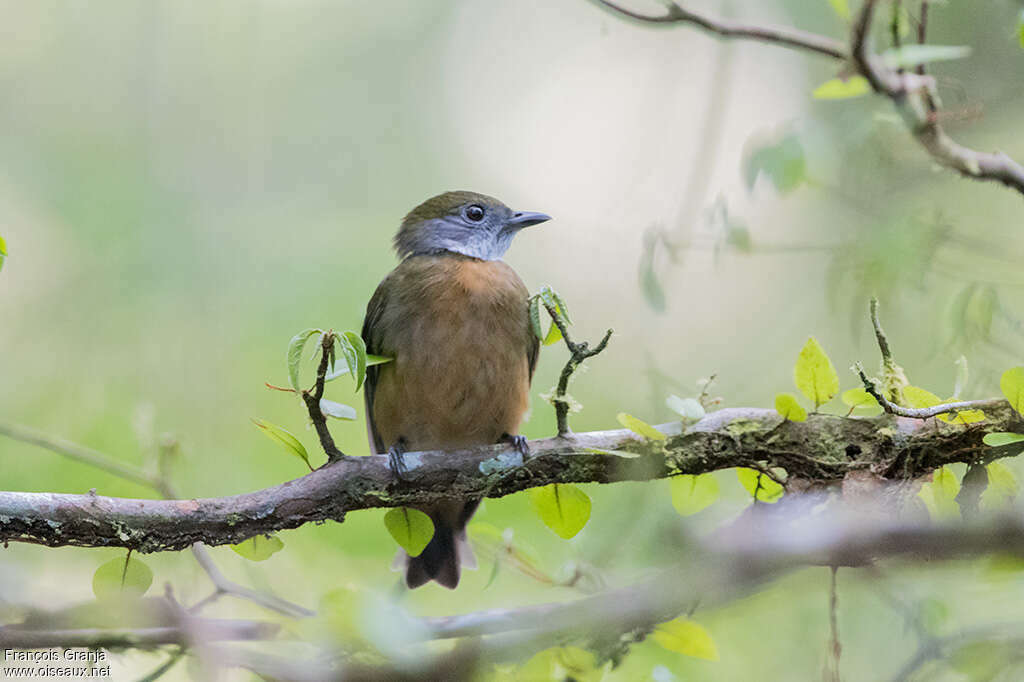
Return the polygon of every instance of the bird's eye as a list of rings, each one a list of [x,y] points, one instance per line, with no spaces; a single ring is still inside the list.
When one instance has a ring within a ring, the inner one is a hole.
[[[485,211],[483,207],[474,204],[469,206],[464,209],[464,214],[467,220],[474,222],[480,222],[484,219]]]

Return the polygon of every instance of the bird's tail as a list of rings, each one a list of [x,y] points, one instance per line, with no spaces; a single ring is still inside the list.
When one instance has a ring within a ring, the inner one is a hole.
[[[476,568],[476,562],[466,536],[466,525],[479,504],[480,500],[441,502],[421,509],[431,517],[434,527],[434,535],[424,550],[416,557],[404,556],[406,584],[410,589],[418,587],[432,580],[450,589],[454,589],[458,585],[462,566],[469,568]]]

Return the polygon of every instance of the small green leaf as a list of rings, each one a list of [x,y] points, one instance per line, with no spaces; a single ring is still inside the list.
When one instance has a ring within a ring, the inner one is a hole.
[[[357,419],[357,412],[353,407],[325,399],[321,399],[319,404],[321,412],[325,417],[331,417],[346,420],[353,421]]]
[[[745,153],[744,174],[748,190],[753,188],[758,177],[764,175],[774,186],[780,194],[786,194],[794,190],[806,180],[806,163],[803,147],[795,134],[789,133],[779,138],[757,142],[753,145],[748,145],[748,149]]]
[[[736,471],[738,480],[751,496],[760,502],[771,503],[777,502],[784,495],[784,488],[778,483],[761,472],[756,470],[737,466]]]
[[[849,6],[847,0],[829,0],[829,3],[836,14],[844,21],[849,21],[851,16]]]
[[[1024,367],[1019,366],[1007,370],[1002,374],[1000,382],[1000,388],[1014,410],[1020,414],[1024,415]]]
[[[903,393],[906,405],[908,407],[919,409],[927,408],[942,404],[942,400],[936,395],[925,389],[912,385],[903,387]]]
[[[806,410],[799,404],[795,396],[790,393],[778,393],[775,398],[775,409],[785,419],[796,422],[801,422],[806,421],[808,414]]]
[[[719,498],[719,485],[717,479],[710,473],[696,475],[679,475],[670,479],[670,488],[672,504],[676,511],[683,516],[693,515],[709,506]]]
[[[539,296],[535,295],[530,297],[529,302],[529,315],[532,329],[536,337],[540,340],[544,339],[544,335],[541,323],[540,314],[540,301]]]
[[[543,285],[539,293],[539,296],[546,307],[558,309],[558,303],[552,290],[548,285]]]
[[[551,289],[551,293],[557,305],[557,308],[562,315],[567,325],[568,324],[572,324],[572,322],[567,305],[563,298],[555,291]]]
[[[378,355],[366,354],[366,367],[374,366],[391,362],[393,358]],[[325,381],[331,381],[349,373],[350,371],[347,365],[336,365],[333,370],[328,372]]]
[[[810,336],[799,354],[794,370],[794,381],[796,386],[805,397],[812,401],[816,409],[836,395],[839,390],[839,378],[831,361],[817,340]]]
[[[303,445],[295,436],[285,429],[267,421],[259,419],[252,419],[253,423],[265,434],[270,438],[301,459],[312,469],[307,451]]]
[[[1008,432],[994,432],[986,434],[983,438],[984,444],[994,447],[999,447],[1009,445],[1020,442],[1024,442],[1024,434],[1020,434]]]
[[[365,343],[359,334],[349,331],[345,331],[343,336],[351,350],[354,357],[354,363],[349,362],[349,356],[346,352],[346,361],[356,381],[356,392],[360,389],[365,379],[367,363],[367,356]]]
[[[570,539],[580,532],[589,520],[591,511],[591,500],[587,494],[573,484],[552,484],[546,486],[530,489],[529,494],[532,507],[544,523],[558,535],[564,539]]]
[[[546,335],[543,340],[543,345],[548,346],[556,343],[562,340],[563,337],[560,328],[553,322],[552,322]]]
[[[99,566],[93,575],[92,586],[93,592],[97,599],[107,599],[125,596],[136,597],[142,597],[152,584],[153,578],[152,570],[143,562],[129,553],[123,558],[119,557],[111,560]]]
[[[667,650],[683,654],[690,657],[713,661],[719,660],[719,654],[711,634],[702,626],[691,620],[684,618],[678,618],[656,626],[651,636],[654,641]]]
[[[897,48],[891,48],[882,53],[881,57],[890,68],[909,68],[921,64],[939,61],[955,60],[967,57],[971,54],[971,48],[967,46],[953,46],[908,44]]]
[[[1020,491],[1020,485],[1011,469],[1001,462],[995,461],[985,466],[988,479],[988,484],[981,496],[979,503],[982,510],[989,511],[1002,509],[1011,506]]]
[[[318,329],[306,329],[293,337],[289,344],[287,352],[287,363],[290,383],[293,389],[297,391],[301,390],[299,383],[299,369],[304,348],[309,338],[318,333],[323,333]]]
[[[931,482],[923,484],[917,496],[923,501],[931,517],[936,520],[960,518],[960,510],[956,497],[960,490],[960,484],[955,475],[948,467],[942,467],[933,472]]]
[[[1018,22],[1017,30],[1018,34],[1018,39],[1020,47],[1024,49],[1024,10],[1022,10]]]
[[[812,92],[812,97],[816,99],[831,100],[854,98],[867,94],[872,90],[868,81],[862,76],[854,76],[845,80],[838,78],[831,79],[823,83]]]
[[[248,560],[256,562],[264,561],[268,559],[274,554],[282,550],[284,546],[283,541],[275,535],[266,536],[262,535],[257,535],[237,544],[231,545],[231,549],[241,556]]]
[[[861,409],[876,408],[881,409],[874,397],[863,388],[854,388],[843,392],[841,398],[842,402],[848,406],[855,409]]]
[[[407,507],[398,507],[390,510],[385,514],[384,523],[388,531],[393,538],[403,549],[411,557],[419,556],[429,543],[434,534],[434,525],[430,517],[422,511]]]
[[[674,412],[687,419],[698,420],[702,419],[706,413],[704,408],[699,401],[693,398],[681,398],[675,395],[669,395],[666,399],[666,405]]]
[[[7,250],[6,244],[2,236],[0,236],[0,270],[2,270],[3,264],[5,259],[7,255]]]
[[[619,413],[616,420],[622,425],[637,434],[653,440],[664,440],[668,437],[663,433],[651,425],[627,413]]]

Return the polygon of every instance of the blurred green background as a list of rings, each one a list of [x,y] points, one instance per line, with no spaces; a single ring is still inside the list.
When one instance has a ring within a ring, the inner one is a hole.
[[[532,290],[549,283],[569,301],[580,338],[616,329],[611,346],[578,377],[571,391],[585,408],[571,420],[576,431],[615,428],[622,410],[655,423],[672,419],[665,396],[697,394],[696,379],[717,373],[712,392],[730,406],[770,406],[775,392],[792,389],[792,364],[807,335],[816,335],[833,358],[847,389],[856,386],[849,364],[878,361],[866,314],[868,296],[878,293],[893,348],[914,383],[948,396],[960,353],[971,361],[967,398],[995,395],[998,372],[1022,360],[1024,219],[1019,195],[993,184],[972,183],[936,169],[898,121],[889,103],[873,98],[815,101],[810,92],[836,74],[833,62],[757,43],[720,43],[690,29],[652,30],[626,24],[586,2],[63,2],[5,2],[0,50],[0,230],[11,253],[0,275],[0,418],[79,442],[142,466],[152,461],[155,438],[171,433],[182,445],[173,480],[186,496],[218,496],[262,488],[303,474],[303,465],[260,434],[249,418],[262,417],[293,430],[313,453],[317,444],[297,402],[262,385],[286,382],[284,355],[289,337],[306,326],[359,330],[366,300],[394,263],[389,240],[407,209],[448,188],[485,191],[518,208],[549,212],[556,220],[521,234],[506,257]],[[613,679],[812,679],[820,674],[827,636],[827,569],[808,569],[726,608],[693,614],[715,637],[722,660],[708,663],[640,644]],[[667,482],[585,487],[594,499],[594,517],[577,539],[562,542],[534,516],[524,495],[487,501],[477,518],[534,547],[546,571],[565,576],[575,561],[612,585],[625,584],[671,553],[660,544],[667,523],[709,533],[749,503],[731,471],[719,474],[726,500],[684,521],[671,508]],[[969,59],[935,65],[952,135],[967,145],[1024,159],[1024,55],[1014,35],[1019,3],[994,0],[984,3],[950,2],[932,7],[931,41],[974,46]],[[399,579],[387,570],[394,548],[376,510],[281,534],[287,548],[264,564],[250,564],[224,547],[212,550],[226,574],[313,608],[324,593],[341,586],[389,594]],[[872,576],[839,573],[844,676],[864,680],[890,676],[913,651],[915,639]],[[1024,582],[1013,576],[993,583],[977,564],[895,570],[886,591],[943,604],[940,630],[1007,618],[1024,608]],[[0,551],[0,607],[61,606],[90,599],[92,571],[119,552],[12,545]],[[149,496],[149,490],[21,443],[0,438],[0,489]],[[402,598],[411,611],[428,616],[573,598],[581,590],[547,586],[507,569],[488,588],[489,561],[452,594],[432,585]],[[796,26],[842,38],[848,29],[826,2],[702,3],[715,13]],[[156,576],[154,595],[169,581],[184,604],[205,596],[211,587],[188,553],[146,557]],[[553,410],[542,400],[564,362],[563,348],[543,350],[524,434],[536,438],[554,432]],[[331,423],[339,447],[352,454],[367,453],[361,398],[339,380],[329,396],[359,407],[358,423]],[[792,175],[778,189],[749,162],[781,140],[797,152]],[[159,659],[139,652],[117,658],[114,671],[142,671]],[[225,599],[214,613],[262,616],[254,607]],[[946,668],[932,679],[966,679]]]

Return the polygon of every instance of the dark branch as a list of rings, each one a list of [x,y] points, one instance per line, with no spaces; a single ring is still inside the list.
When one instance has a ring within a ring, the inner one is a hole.
[[[568,423],[568,414],[570,410],[570,403],[567,392],[570,379],[581,364],[587,359],[597,355],[605,349],[614,330],[609,329],[597,346],[591,349],[587,342],[577,343],[573,341],[569,333],[566,321],[557,309],[545,303],[544,305],[553,322],[557,326],[570,353],[570,356],[560,375],[555,391],[551,398],[556,412],[557,429],[559,437],[565,437],[572,433]]]
[[[0,541],[21,541],[53,546],[117,546],[146,552],[183,549],[198,541],[210,545],[233,544],[254,536],[326,520],[342,521],[348,511],[377,507],[420,506],[442,499],[507,495],[528,488],[555,483],[608,482],[663,478],[680,473],[695,474],[740,466],[784,469],[789,476],[825,483],[840,481],[850,470],[869,469],[883,475],[901,462],[901,476],[915,477],[952,462],[971,462],[996,452],[981,442],[987,432],[1020,430],[1020,420],[1005,401],[985,401],[987,421],[967,427],[943,424],[925,429],[922,421],[901,422],[895,430],[891,415],[857,419],[818,414],[801,423],[783,423],[773,409],[728,409],[714,412],[681,433],[654,444],[627,430],[596,432],[531,441],[532,457],[525,461],[511,445],[484,446],[451,452],[406,453],[409,482],[395,482],[385,455],[345,458],[297,479],[253,493],[217,498],[185,500],[148,500],[51,493],[0,492]],[[662,426],[663,432],[678,431],[679,423]]]
[[[336,446],[327,425],[327,420],[320,406],[320,402],[323,396],[328,368],[334,355],[335,336],[333,331],[328,331],[321,336],[321,355],[314,388],[300,392],[302,399],[306,406],[308,415],[314,426],[322,447],[330,463],[347,457]]]

